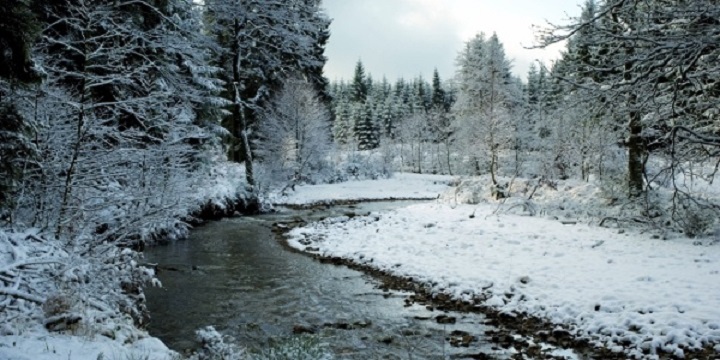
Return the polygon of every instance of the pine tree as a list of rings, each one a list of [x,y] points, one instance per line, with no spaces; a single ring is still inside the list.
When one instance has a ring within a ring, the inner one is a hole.
[[[346,144],[354,138],[354,134],[353,129],[354,125],[352,105],[349,100],[345,90],[336,95],[334,100],[335,106],[334,110],[333,135],[335,141],[340,144]]]
[[[442,109],[447,112],[449,109],[446,93],[442,86],[441,80],[438,71],[436,67],[433,72],[432,85],[432,108]]]
[[[369,92],[368,85],[368,77],[366,76],[364,67],[361,61],[359,59],[356,65],[352,82],[350,86],[351,88],[350,101],[357,103],[365,103]]]
[[[29,1],[14,0],[0,2],[0,56],[0,221],[4,216],[4,212],[12,206],[14,194],[18,182],[21,181],[23,164],[33,155],[35,146],[30,139],[31,131],[34,125],[31,120],[24,117],[17,105],[18,101],[16,89],[40,80],[33,68],[30,50],[39,31],[39,24],[29,5]]]
[[[370,101],[363,103],[355,103],[356,108],[354,117],[355,123],[354,130],[355,136],[358,142],[358,149],[363,150],[371,150],[377,148],[379,144],[379,132],[374,119],[373,112],[374,104]]]

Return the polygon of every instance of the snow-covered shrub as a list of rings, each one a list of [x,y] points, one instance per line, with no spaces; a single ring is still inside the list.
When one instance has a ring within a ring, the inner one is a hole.
[[[675,223],[679,225],[685,235],[692,238],[710,233],[717,221],[719,211],[708,204],[705,204],[696,199],[690,199],[684,198],[679,203],[674,206],[673,219]]]
[[[260,349],[251,355],[253,360],[284,360],[288,359],[299,360],[328,360],[333,358],[328,349],[326,344],[320,342],[320,340],[317,336],[307,335],[299,335],[286,338],[272,339],[269,346]]]
[[[341,182],[351,180],[375,179],[384,178],[389,178],[393,172],[392,164],[387,163],[384,156],[379,151],[351,151],[338,158],[336,164],[336,171],[334,175],[328,182]]]
[[[67,292],[57,292],[47,297],[45,301],[42,305],[42,309],[47,319],[48,318],[69,313],[72,309],[77,307],[79,301],[74,295]]]
[[[233,340],[220,334],[213,326],[209,326],[196,331],[196,337],[202,346],[201,350],[190,358],[190,360],[241,360],[246,359],[245,352],[242,348],[232,343]]]

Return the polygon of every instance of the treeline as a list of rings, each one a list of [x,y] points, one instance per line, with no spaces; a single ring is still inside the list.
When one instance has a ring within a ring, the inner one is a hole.
[[[0,219],[11,226],[42,228],[60,238],[91,238],[99,243],[108,239],[119,243],[179,224],[178,217],[201,201],[192,195],[213,176],[213,165],[229,157],[246,163],[247,189],[237,189],[255,197],[251,143],[248,136],[271,98],[279,91],[285,78],[300,77],[321,94],[327,86],[321,72],[325,61],[323,53],[330,22],[321,9],[319,0],[308,1],[210,0],[199,3],[189,0],[104,1],[60,0],[11,0],[0,2],[0,130]]]
[[[342,81],[331,84],[334,115],[333,132],[336,142],[352,149],[366,150],[380,147],[398,156],[404,170],[416,172],[474,175],[490,173],[496,175],[501,163],[510,164],[510,157],[501,161],[498,157],[507,155],[507,150],[520,151],[519,140],[531,131],[520,124],[525,118],[533,86],[527,86],[518,78],[512,75],[510,61],[505,55],[502,44],[495,34],[489,37],[480,34],[469,41],[457,57],[458,70],[454,78],[443,82],[436,69],[429,82],[420,76],[409,81],[400,78],[391,84],[386,78],[375,82],[370,74],[366,74],[361,61],[357,63],[353,80],[347,83]]]
[[[454,100],[452,91],[448,84],[443,84],[436,70],[430,83],[421,77],[408,81],[399,78],[393,85],[385,77],[380,81],[373,81],[372,75],[366,73],[363,65],[361,61],[356,64],[354,79],[349,84],[342,81],[331,84],[330,90],[333,100],[334,119],[332,130],[336,144],[349,149],[369,150],[378,148],[381,144],[403,144],[414,149],[427,142],[448,140],[448,134],[439,134],[449,129],[448,112]],[[413,172],[451,172],[444,161],[430,164],[428,169],[423,170],[422,162],[418,161],[402,162],[411,165]],[[411,152],[416,156],[424,152],[419,149]]]
[[[565,41],[565,49],[559,59],[551,64],[538,63],[532,66],[524,82],[511,74],[511,65],[497,36],[480,34],[468,41],[458,55],[455,76],[442,83],[435,72],[430,84],[420,77],[409,81],[374,81],[359,62],[353,80],[332,84],[335,140],[351,149],[381,148],[396,151],[406,171],[471,175],[488,174],[499,196],[504,186],[498,176],[546,179],[597,179],[610,202],[629,201],[643,219],[671,219],[688,233],[699,233],[692,228],[708,228],[718,213],[717,196],[711,186],[717,170],[720,144],[720,81],[720,41],[715,33],[720,22],[720,4],[709,0],[693,1],[655,0],[651,1],[589,0],[584,4],[581,14],[564,25],[539,30],[538,48]]]
[[[663,0],[641,1],[587,0],[579,16],[566,25],[548,29],[540,34],[542,45],[566,41],[566,51],[549,71],[551,79],[546,86],[538,89],[535,118],[542,119],[555,150],[551,154],[561,175],[586,178],[595,176],[603,180],[613,202],[628,197],[637,204],[637,214],[647,221],[661,223],[670,219],[690,236],[701,234],[712,227],[718,214],[718,193],[712,186],[717,171],[720,146],[720,99],[720,38],[716,37],[720,19],[720,3],[709,0],[685,1]]]

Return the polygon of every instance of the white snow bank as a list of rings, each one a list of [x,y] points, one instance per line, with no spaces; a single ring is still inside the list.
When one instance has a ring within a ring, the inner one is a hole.
[[[388,179],[351,181],[333,184],[311,185],[298,185],[295,191],[287,195],[275,194],[270,199],[275,205],[306,205],[318,203],[325,203],[331,201],[376,200],[391,199],[428,199],[437,198],[440,194],[448,189],[448,185],[454,181],[455,177],[444,175],[414,174],[405,173],[397,173]]]
[[[19,232],[0,229],[0,359],[141,359],[169,359],[176,354],[165,347],[160,340],[148,337],[147,333],[135,327],[132,320],[142,318],[142,294],[127,293],[122,289],[131,289],[138,284],[155,282],[153,270],[138,265],[139,255],[129,249],[121,249],[111,244],[96,244],[90,249],[67,245],[50,237],[45,237],[36,228]],[[45,327],[55,330],[50,332]]]
[[[383,214],[373,214],[367,217],[331,219],[292,230],[290,244],[296,248],[317,247],[323,255],[347,258],[403,276],[407,276],[432,285],[434,291],[448,293],[467,300],[484,293],[489,297],[485,303],[507,313],[525,313],[568,326],[577,337],[589,339],[596,345],[618,350],[622,348],[628,355],[651,358],[659,350],[680,355],[683,349],[697,349],[710,344],[720,344],[720,245],[696,246],[688,239],[658,240],[649,236],[584,225],[563,225],[560,221],[512,214],[493,215],[497,205],[452,205],[428,202]]]
[[[161,341],[156,338],[149,337],[141,339],[129,344],[125,344],[102,336],[78,336],[59,334],[50,334],[42,330],[20,336],[6,336],[0,337],[0,359],[25,360],[50,360],[67,359],[78,360],[119,359],[142,359],[165,360],[179,359],[179,355],[166,347]]]

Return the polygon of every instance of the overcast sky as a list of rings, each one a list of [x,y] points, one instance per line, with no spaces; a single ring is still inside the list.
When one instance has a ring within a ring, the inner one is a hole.
[[[479,32],[485,32],[488,36],[496,32],[504,46],[507,55],[513,62],[513,73],[525,79],[529,64],[536,59],[552,59],[557,57],[558,48],[547,51],[523,49],[535,43],[532,25],[543,25],[548,21],[561,24],[568,16],[579,15],[581,0],[337,0],[324,0],[325,11],[333,21],[330,28],[331,36],[326,51],[328,61],[325,67],[325,74],[330,80],[351,79],[356,62],[361,59],[367,71],[379,80],[384,74],[391,82],[400,77],[411,79],[421,74],[428,80],[436,66],[443,80],[454,75],[456,57],[465,42]]]

